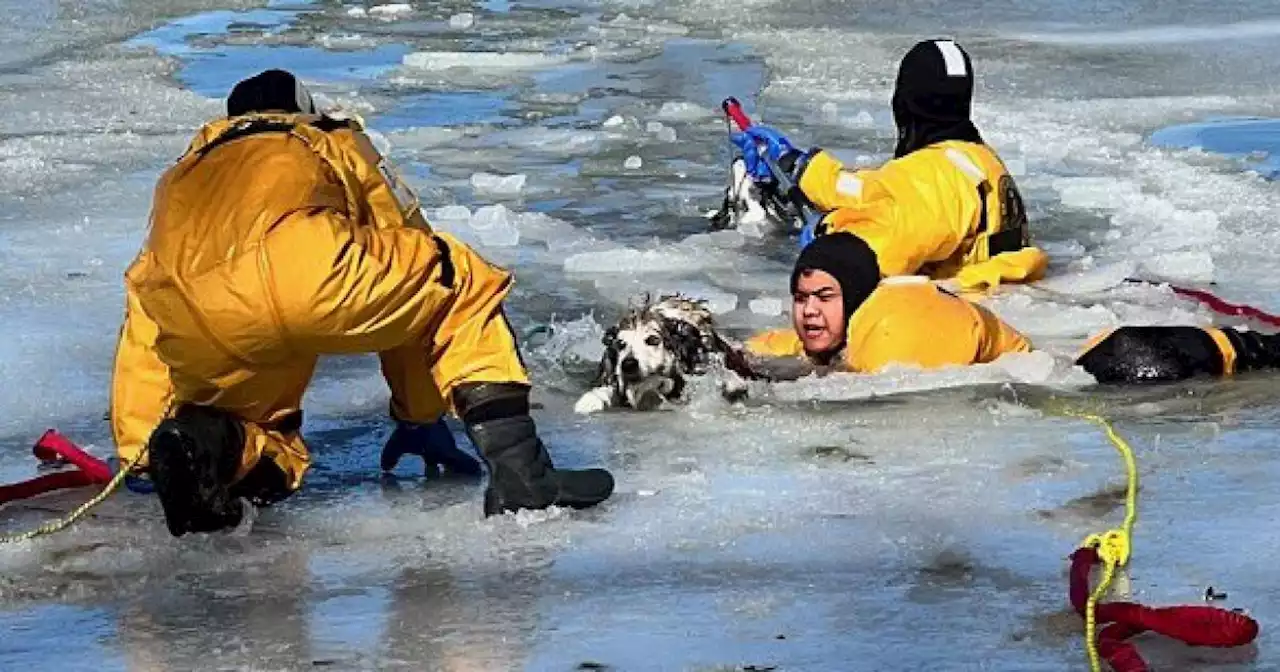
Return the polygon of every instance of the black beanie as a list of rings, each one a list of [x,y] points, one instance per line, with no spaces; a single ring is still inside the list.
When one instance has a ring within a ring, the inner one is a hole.
[[[279,111],[290,113],[315,113],[315,107],[310,95],[305,86],[292,74],[284,70],[270,69],[237,83],[230,92],[227,101],[227,115],[233,117],[256,112]]]
[[[846,324],[856,310],[876,288],[880,280],[880,271],[876,254],[861,238],[849,233],[833,233],[818,237],[803,249],[796,262],[791,276],[790,285],[792,295],[796,291],[802,272],[810,270],[821,270],[833,276],[840,285],[844,308],[844,317]]]
[[[982,143],[982,138],[970,119],[974,84],[974,77],[970,57],[959,45],[950,40],[928,40],[916,44],[904,57],[900,65],[892,100],[892,106],[899,137],[894,157],[900,157],[937,142],[955,140]]]

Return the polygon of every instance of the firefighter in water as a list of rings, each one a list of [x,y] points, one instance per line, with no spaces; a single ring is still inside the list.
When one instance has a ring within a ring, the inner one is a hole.
[[[1014,180],[995,151],[985,143],[970,117],[974,82],[970,57],[954,41],[932,40],[917,43],[901,61],[891,105],[899,135],[893,159],[876,169],[850,171],[826,151],[816,148],[801,152],[774,128],[757,125],[733,136],[753,178],[765,183],[774,179],[769,163],[787,174],[799,193],[790,194],[824,213],[815,230],[802,232],[802,245],[825,233],[850,232],[859,235],[876,253],[884,276],[923,274],[936,279],[955,279],[962,289],[975,289],[1007,282],[1030,282],[1042,277],[1049,261],[1044,251],[1030,245],[1026,210]]]
[[[927,368],[990,362],[1009,352],[1029,352],[1030,341],[985,308],[941,290],[922,276],[883,278],[875,252],[866,241],[845,231],[820,236],[801,251],[791,275],[792,328],[765,332],[750,338],[744,348],[752,358],[801,358],[818,370],[875,373],[893,364]]]
[[[770,360],[799,360],[803,366],[788,377],[815,371],[875,373],[894,364],[925,369],[988,363],[1007,353],[1032,351],[1032,342],[987,309],[945,291],[922,276],[882,278],[875,252],[860,238],[844,232],[820,236],[800,253],[791,276],[792,328],[759,333],[745,343],[746,352],[762,370],[771,368]],[[1173,382],[1203,375],[1220,376],[1262,369],[1280,369],[1280,336],[1234,328],[1130,325],[1103,332],[1089,341],[1074,361],[1103,385]]]
[[[502,307],[513,278],[446,233],[433,232],[423,218],[417,200],[356,122],[318,115],[308,92],[292,74],[273,69],[238,83],[228,96],[226,116],[202,126],[183,156],[158,180],[146,242],[125,275],[126,309],[113,371],[111,419],[119,457],[152,479],[172,535],[235,527],[249,503],[264,505],[298,490],[311,461],[302,436],[302,398],[320,355],[377,352],[392,395],[391,414],[399,423],[384,453],[384,468],[408,452],[456,471],[477,472],[475,460],[458,450],[439,419],[448,410],[459,418],[489,469],[484,514],[552,506],[590,507],[610,497],[613,477],[604,469],[556,470],[530,418],[529,382]]]

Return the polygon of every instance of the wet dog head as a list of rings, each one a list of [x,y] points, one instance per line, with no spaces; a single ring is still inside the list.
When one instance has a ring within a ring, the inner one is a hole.
[[[642,306],[633,308],[614,326],[607,329],[603,338],[604,352],[600,362],[595,387],[581,396],[575,406],[575,412],[590,413],[624,405],[640,410],[651,410],[682,396],[687,376],[714,372],[719,374],[722,395],[733,402],[746,394],[746,381],[759,379],[740,349],[730,344],[716,331],[712,313],[705,302],[669,294],[653,304],[646,295]]]
[[[665,297],[656,304],[646,301],[642,307],[633,309],[615,326],[607,330],[603,339],[605,351],[600,367],[599,384],[613,389],[615,394],[632,407],[643,410],[655,407],[665,399],[675,399],[684,390],[684,376],[703,372],[712,337],[710,329],[710,312],[699,303],[678,297]]]
[[[804,221],[792,203],[783,195],[779,193],[773,183],[758,183],[747,173],[744,160],[737,156],[731,164],[731,180],[725,191],[724,199],[721,208],[708,216],[713,229],[718,230],[745,226],[754,227],[766,232],[788,233],[801,230]]]

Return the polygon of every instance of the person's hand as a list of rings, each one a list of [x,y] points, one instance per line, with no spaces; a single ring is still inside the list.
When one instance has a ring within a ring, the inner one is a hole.
[[[758,182],[770,181],[774,179],[766,161],[762,159],[762,152],[776,163],[785,155],[798,152],[788,139],[777,130],[767,126],[755,125],[744,131],[730,135],[730,139],[742,152],[747,172]]]
[[[380,460],[380,465],[385,472],[394,469],[402,456],[408,454],[417,455],[423,458],[425,475],[437,476],[442,474],[442,469],[454,475],[477,476],[483,474],[480,462],[473,456],[463,451],[457,446],[451,431],[443,417],[431,424],[419,424],[400,421],[385,445]]]
[[[1020,250],[1002,253],[981,262],[962,268],[955,277],[962,289],[966,291],[977,291],[986,288],[994,290],[1003,282],[1019,283],[1038,280],[1042,278],[1049,261],[1047,254],[1035,247],[1027,247]]]

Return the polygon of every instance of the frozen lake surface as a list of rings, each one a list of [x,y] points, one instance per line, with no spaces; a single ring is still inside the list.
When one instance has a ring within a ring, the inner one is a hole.
[[[409,459],[390,480],[377,473],[387,395],[373,357],[326,361],[305,404],[316,464],[301,495],[260,515],[248,536],[168,537],[154,498],[122,493],[67,533],[0,549],[0,670],[244,669],[581,670],[1084,670],[1081,621],[1067,610],[1066,557],[1085,536],[1120,522],[1123,467],[1097,427],[1041,412],[1052,397],[1102,407],[1135,446],[1143,480],[1132,567],[1121,588],[1147,604],[1197,603],[1210,585],[1263,623],[1257,646],[1232,651],[1195,651],[1147,637],[1139,645],[1158,670],[1276,670],[1280,597],[1271,569],[1280,553],[1275,376],[1100,393],[1050,355],[1068,356],[1088,335],[1118,323],[1210,323],[1213,315],[1159,287],[1124,283],[1131,276],[1177,281],[1277,311],[1280,192],[1271,180],[1280,8],[1265,2],[986,0],[961,9],[941,2],[564,0],[393,5],[111,0],[0,0],[0,298],[0,482],[31,477],[30,442],[54,426],[103,456],[111,451],[105,415],[111,358],[122,312],[121,274],[142,240],[154,181],[237,80],[271,66],[295,69],[325,101],[346,104],[382,133],[439,227],[461,235],[518,274],[510,309],[537,384],[538,420],[558,464],[607,464],[618,477],[618,495],[599,509],[481,519],[479,484],[424,482]],[[638,292],[676,289],[707,298],[732,336],[783,323],[793,242],[732,231],[708,235],[702,213],[718,205],[730,151],[716,105],[729,94],[803,146],[820,144],[855,162],[884,161],[893,146],[888,101],[898,59],[916,39],[953,34],[972,52],[978,76],[977,124],[1013,167],[1054,268],[1040,287],[1004,289],[988,303],[1047,351],[968,369],[837,376],[761,388],[739,407],[699,389],[688,406],[657,413],[572,414],[594,371],[601,332]],[[24,529],[83,502],[85,491],[57,494],[0,509],[4,530]]]

